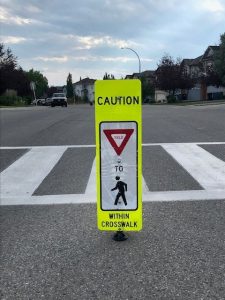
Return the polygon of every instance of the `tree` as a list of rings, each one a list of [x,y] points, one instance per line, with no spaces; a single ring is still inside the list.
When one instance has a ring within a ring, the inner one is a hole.
[[[30,96],[31,98],[31,94],[32,92],[30,88],[30,83],[25,71],[20,67],[14,72],[14,89],[17,90],[17,94],[20,96]]]
[[[25,96],[30,95],[31,91],[30,90],[28,78],[27,79],[26,73],[17,63],[17,58],[8,47],[6,50],[4,44],[0,44],[0,78],[1,82],[0,87],[0,94],[2,94],[8,89],[16,90],[18,95],[21,96]]]
[[[69,98],[73,98],[74,94],[73,86],[72,81],[72,77],[71,73],[69,73],[67,79],[67,86],[66,84],[67,92],[67,97]]]
[[[103,77],[103,80],[114,80],[115,78],[113,74],[107,74],[107,71]]]
[[[211,67],[213,66],[209,67],[206,73],[206,76],[203,76],[200,78],[202,83],[206,85],[207,86],[209,86],[210,85],[219,87],[221,85],[222,81],[219,75],[213,67]]]
[[[149,82],[148,81],[146,78],[142,77],[141,78],[142,93],[142,97],[143,101],[147,101],[145,100],[150,97],[153,98],[154,96],[154,89],[155,91],[154,85]]]
[[[10,80],[12,77],[17,65],[17,58],[13,55],[11,50],[9,48],[5,49],[5,47],[3,43],[1,43],[0,46],[0,78],[1,82],[0,87],[0,94],[4,93],[6,89],[12,89],[12,80]]]
[[[225,33],[224,33],[220,36],[220,40],[219,49],[215,55],[215,71],[218,75],[221,82],[224,87],[225,85]]]
[[[17,57],[13,55],[11,49],[9,48],[5,49],[5,47],[3,43],[0,43],[0,69],[7,68],[14,70],[17,66]]]
[[[177,58],[176,62],[170,55],[167,54],[163,56],[158,65],[158,68],[156,72],[157,74],[157,78],[156,83],[157,87],[163,90],[169,91],[170,94],[175,95],[175,91],[178,89],[189,89],[193,87],[193,83],[192,79],[188,76],[188,74],[183,71],[181,65],[181,59]]]
[[[39,71],[34,71],[36,70],[32,69],[27,72],[26,71],[27,75],[29,82],[35,82],[36,88],[36,94],[37,98],[42,97],[46,92],[47,94],[48,88],[48,81],[46,77]]]
[[[167,90],[168,91],[174,95],[175,91],[178,87],[179,66],[179,64],[173,60],[173,59],[170,55],[166,54],[161,59],[158,65],[158,68],[156,72],[157,74],[157,87],[163,90]]]

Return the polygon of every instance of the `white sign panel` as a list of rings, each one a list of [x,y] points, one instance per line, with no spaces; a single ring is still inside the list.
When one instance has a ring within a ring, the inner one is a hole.
[[[30,82],[30,86],[31,90],[35,90],[36,88],[35,82],[31,81],[33,82]]]
[[[100,122],[100,147],[101,151],[100,166],[100,175],[101,209],[104,210],[136,210],[138,207],[138,192],[137,167],[138,163],[137,150],[137,123],[134,121],[126,121],[122,122]]]

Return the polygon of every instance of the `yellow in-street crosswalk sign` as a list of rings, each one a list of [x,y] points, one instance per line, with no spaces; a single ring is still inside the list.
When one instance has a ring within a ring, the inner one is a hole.
[[[95,83],[95,114],[96,136],[97,189],[97,211],[98,227],[100,230],[113,231],[139,231],[142,227],[142,128],[141,83],[139,80],[102,80]]]

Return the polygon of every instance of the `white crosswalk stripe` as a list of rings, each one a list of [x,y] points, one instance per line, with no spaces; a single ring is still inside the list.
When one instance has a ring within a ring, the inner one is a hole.
[[[26,197],[30,197],[43,180],[49,173],[62,156],[66,149],[67,148],[54,149],[46,147],[41,148],[36,148],[32,149],[11,165],[7,169],[2,172],[0,177],[1,189],[1,199],[3,202],[5,198],[9,198]]]
[[[183,144],[177,145],[169,144],[171,145],[164,145],[163,148],[181,165],[185,168],[192,177],[194,177],[205,190],[210,190],[225,189],[225,163],[197,145],[187,145]]]
[[[82,144],[73,146],[28,147],[1,147],[0,149],[9,149],[30,148],[30,151],[26,153],[1,173],[0,177],[1,183],[1,205],[55,204],[72,203],[96,203],[96,172],[95,159],[93,163],[86,189],[84,194],[42,195],[44,196],[32,195],[34,191],[38,188],[44,179],[51,171],[63,155],[67,148],[81,148]],[[225,199],[225,162],[219,159],[210,153],[198,146],[198,143],[170,143],[165,144],[159,144],[205,189],[203,190],[178,191],[154,192],[150,192],[143,177],[143,201],[173,201],[196,200],[202,200]],[[201,143],[204,144],[225,144],[223,143]],[[151,146],[156,144],[143,144],[146,146]],[[95,145],[87,145],[84,147],[92,147]]]

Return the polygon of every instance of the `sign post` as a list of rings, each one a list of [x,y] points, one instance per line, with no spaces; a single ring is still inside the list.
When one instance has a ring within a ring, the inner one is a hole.
[[[35,104],[37,107],[37,101],[35,91],[36,87],[35,82],[31,81],[30,83],[30,87],[33,92],[34,96]]]
[[[97,209],[98,229],[108,231],[116,231],[115,240],[125,240],[126,237],[122,231],[139,231],[142,227],[142,129],[141,84],[139,80],[102,80],[95,83],[95,108],[96,142],[97,186]]]

